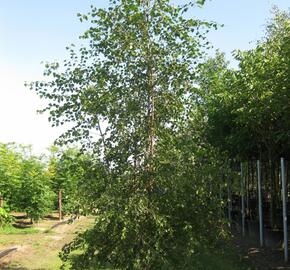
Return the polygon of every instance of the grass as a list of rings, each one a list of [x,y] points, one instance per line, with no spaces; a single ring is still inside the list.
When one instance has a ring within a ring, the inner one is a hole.
[[[39,230],[35,228],[16,228],[12,226],[3,226],[5,227],[0,227],[0,234],[8,235],[15,234],[34,234],[39,232]]]
[[[247,262],[238,254],[231,250],[227,249],[227,250],[211,252],[212,253],[206,253],[193,256],[189,261],[190,261],[184,269],[189,270],[251,270]],[[78,255],[82,253],[81,250],[72,252],[74,253],[70,255],[72,260],[78,260]],[[103,269],[95,268],[89,268],[92,270],[119,270],[114,268],[101,268]],[[161,268],[164,270],[168,270],[172,268],[166,269],[168,268]]]
[[[227,252],[229,253],[216,253],[210,254],[200,255],[198,259],[199,262],[196,268],[192,268],[194,269],[203,270],[250,270],[250,267],[236,254],[232,252]]]
[[[58,254],[64,244],[69,242],[74,238],[77,231],[82,231],[92,226],[94,222],[94,218],[84,218],[69,225],[63,225],[53,230],[51,228],[53,221],[47,220],[43,221],[39,229],[34,227],[28,228],[23,228],[19,229],[12,226],[8,226],[0,228],[0,249],[10,248],[12,244],[23,248],[18,252],[14,253],[6,269],[39,269],[54,270],[58,269],[62,263],[58,256]],[[250,268],[246,264],[244,260],[229,247],[195,256],[189,264],[191,270],[249,270]],[[1,263],[0,261],[0,269],[3,269]],[[77,251],[74,255],[78,255]]]

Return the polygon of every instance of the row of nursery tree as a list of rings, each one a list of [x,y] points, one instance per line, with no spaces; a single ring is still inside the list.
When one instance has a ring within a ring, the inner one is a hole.
[[[212,253],[228,235],[220,210],[223,205],[218,193],[227,171],[242,160],[265,158],[275,161],[280,154],[289,157],[289,93],[289,63],[290,59],[289,32],[289,14],[277,11],[274,20],[268,24],[266,37],[252,50],[234,53],[240,67],[236,70],[230,69],[222,53],[206,61],[206,52],[210,47],[206,37],[207,32],[218,27],[216,23],[199,20],[190,15],[196,5],[202,5],[204,1],[187,1],[185,5],[175,6],[168,0],[111,0],[108,9],[91,8],[89,15],[79,15],[81,21],[86,21],[90,27],[81,37],[86,45],[77,50],[74,46],[68,48],[70,58],[62,65],[58,63],[47,64],[45,69],[46,81],[32,83],[31,88],[41,97],[50,101],[44,110],[50,113],[50,120],[54,126],[70,123],[71,128],[60,138],[59,142],[77,142],[94,157],[94,171],[83,166],[80,172],[85,174],[81,198],[86,200],[86,210],[96,215],[95,227],[81,234],[63,249],[62,259],[71,261],[72,269],[101,269],[105,268],[126,269],[200,269],[198,255],[205,252]],[[76,250],[78,255],[70,256]]]
[[[289,164],[290,156],[290,34],[290,14],[275,9],[273,19],[267,24],[265,37],[252,49],[244,52],[235,51],[234,56],[239,65],[237,70],[230,68],[222,53],[218,53],[215,58],[208,60],[203,66],[199,83],[201,100],[199,107],[205,120],[203,124],[205,128],[204,133],[208,143],[226,155],[227,160],[246,162],[247,176],[246,187],[247,198],[257,199],[257,176],[256,161],[260,160],[262,164],[263,192],[264,198],[269,208],[265,209],[268,218],[267,223],[273,228],[281,225],[281,194],[282,184],[280,176],[280,157],[286,158],[286,176],[290,177],[290,168]],[[232,166],[228,169],[240,170],[239,165]],[[239,195],[239,182],[235,193]]]
[[[290,146],[289,142],[290,132],[290,123],[289,119],[290,111],[289,101],[290,97],[290,36],[289,13],[274,10],[274,18],[268,25],[266,29],[266,35],[257,45],[254,49],[246,51],[235,51],[234,56],[239,66],[238,70],[230,68],[222,53],[218,53],[216,57],[210,60],[203,65],[199,80],[201,101],[199,105],[202,113],[206,116],[205,123],[206,131],[205,133],[209,143],[222,151],[226,152],[229,158],[243,160],[255,160],[260,159],[274,162],[282,156],[288,159],[290,158]]]
[[[83,186],[92,175],[93,174],[92,163],[93,161],[89,155],[82,154],[76,149],[59,150],[55,147],[51,147],[51,152],[49,156],[37,156],[32,154],[31,147],[13,144],[0,144],[0,222],[2,226],[12,221],[12,212],[24,212],[32,221],[37,221],[53,211],[58,210],[60,220],[63,214],[82,214],[86,198],[81,196],[84,190]]]

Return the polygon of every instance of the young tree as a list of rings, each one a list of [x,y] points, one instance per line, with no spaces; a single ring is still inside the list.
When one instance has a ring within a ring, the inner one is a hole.
[[[52,154],[50,158],[49,167],[49,172],[51,183],[52,188],[57,196],[58,200],[59,219],[62,220],[63,213],[79,214],[83,212],[84,205],[81,205],[80,201],[84,202],[84,199],[80,198],[85,195],[82,193],[82,189],[80,187],[86,180],[84,176],[86,173],[86,171],[90,171],[91,167],[86,161],[90,162],[90,156],[82,153],[77,149],[71,148],[62,151],[58,150]]]
[[[52,210],[53,200],[53,193],[50,187],[49,179],[46,174],[45,167],[44,163],[38,158],[33,156],[28,156],[23,159],[21,169],[21,184],[18,190],[17,195],[17,203],[16,205],[19,210],[26,212],[28,217],[30,217],[32,222],[37,221],[45,216],[48,212]]]
[[[45,110],[50,112],[50,120],[56,125],[71,122],[76,125],[61,137],[68,142],[79,140],[84,146],[91,145],[96,152],[103,157],[104,165],[100,166],[101,173],[96,173],[95,193],[92,198],[97,216],[95,227],[80,236],[64,249],[63,257],[65,261],[70,252],[81,247],[84,251],[73,263],[73,269],[111,266],[115,268],[140,269],[187,268],[192,255],[196,254],[201,248],[214,242],[220,223],[216,221],[216,205],[207,203],[210,199],[206,190],[206,183],[195,174],[193,150],[196,142],[191,140],[188,122],[189,112],[189,104],[195,90],[194,85],[199,62],[208,43],[205,39],[205,32],[216,24],[185,17],[185,13],[194,3],[177,6],[171,5],[169,0],[130,0],[126,1],[110,1],[109,9],[98,9],[94,7],[88,15],[80,15],[80,20],[89,20],[93,26],[82,37],[89,42],[89,46],[80,48],[80,56],[71,48],[71,60],[65,63],[66,68],[64,72],[58,71],[59,63],[48,65],[45,74],[53,78],[48,82],[34,82],[31,87],[42,97],[49,99],[50,103]],[[211,230],[203,229],[206,223]],[[93,135],[93,131],[98,131],[98,136]]]
[[[45,215],[50,208],[52,200],[52,193],[50,189],[49,180],[45,174],[45,165],[41,158],[33,156],[31,153],[31,148],[26,146],[11,144],[0,144],[0,180],[1,200],[3,203],[3,198],[5,199],[6,207],[11,210],[22,211],[26,212],[31,219],[37,221]]]
[[[0,207],[4,207],[4,200],[7,201],[8,205],[13,208],[15,200],[16,192],[20,185],[21,163],[21,158],[20,154],[16,152],[17,146],[14,144],[0,144]]]

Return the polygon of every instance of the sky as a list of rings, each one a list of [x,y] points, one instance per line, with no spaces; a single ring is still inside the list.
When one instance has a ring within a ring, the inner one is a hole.
[[[65,129],[59,128],[52,128],[45,115],[37,114],[37,110],[42,108],[44,104],[35,93],[25,87],[23,83],[43,79],[43,62],[60,61],[69,57],[64,47],[72,43],[81,44],[78,38],[87,28],[86,24],[80,23],[76,15],[78,13],[86,13],[92,4],[97,7],[106,7],[109,1],[105,0],[10,0],[0,0],[0,143],[13,142],[32,145],[35,152],[39,154],[45,151]],[[209,38],[214,47],[226,53],[227,58],[232,61],[231,52],[236,49],[246,50],[254,47],[256,41],[264,36],[264,26],[271,16],[271,8],[275,5],[284,10],[290,9],[290,0],[211,0],[201,9],[191,10],[189,14],[201,19],[209,20],[224,24],[222,28],[209,34]],[[175,5],[185,2],[181,0],[171,0]]]

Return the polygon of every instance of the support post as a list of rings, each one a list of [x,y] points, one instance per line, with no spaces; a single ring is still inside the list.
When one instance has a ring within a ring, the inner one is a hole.
[[[245,192],[246,202],[245,206],[246,204],[245,211],[248,216],[250,211],[249,204],[249,162],[247,162],[245,167],[247,167],[243,170],[245,171],[244,176],[244,182]]]
[[[283,222],[284,240],[284,258],[285,262],[288,262],[288,237],[287,232],[288,234],[287,227],[287,211],[286,198],[286,194],[288,197],[288,193],[286,187],[286,183],[285,166],[285,162],[284,158],[281,158],[281,169],[282,195],[283,213]]]
[[[231,226],[232,218],[232,203],[231,188],[231,179],[229,178],[227,187],[228,197],[228,217],[230,226]]]
[[[260,160],[257,160],[257,169],[258,187],[258,200],[259,218],[259,226],[260,242],[260,246],[262,247],[264,243],[263,234],[263,215],[262,200],[262,196],[261,179],[261,167]]]
[[[245,201],[244,192],[245,194],[244,189],[244,175],[243,168],[243,164],[241,161],[241,209],[242,225],[242,235],[244,238],[245,234]]]
[[[61,188],[58,193],[58,206],[59,210],[58,208],[59,212],[59,221],[63,220],[62,219],[62,193]]]

